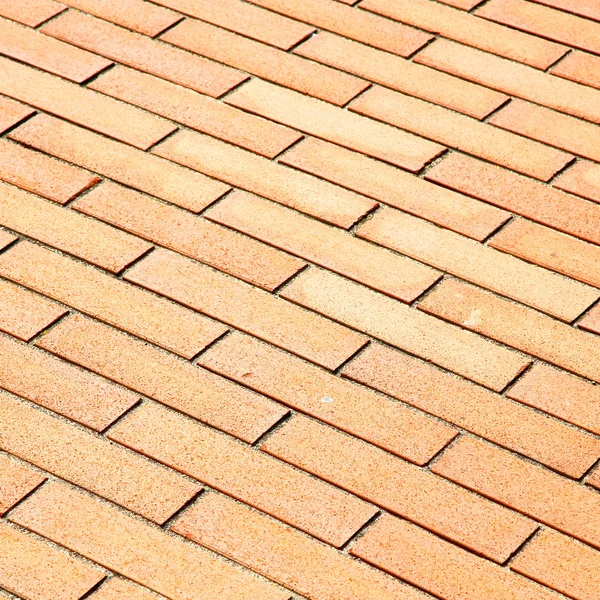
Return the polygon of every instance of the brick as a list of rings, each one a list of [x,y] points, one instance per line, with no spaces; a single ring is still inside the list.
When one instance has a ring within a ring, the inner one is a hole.
[[[503,562],[537,526],[530,520],[475,495],[418,467],[388,453],[303,416],[296,416],[271,435],[262,447],[267,452],[378,505],[385,509],[398,514],[497,562]]]
[[[600,287],[600,274],[596,269],[596,265],[600,264],[600,250],[597,246],[584,242],[573,237],[523,219],[515,219],[489,240],[488,245],[563,274],[593,286]]]
[[[202,132],[268,157],[272,158],[300,139],[301,135],[291,129],[237,109],[208,96],[202,95],[192,90],[126,67],[117,66],[93,81],[88,87],[143,108]]]
[[[556,187],[591,200],[600,203],[600,166],[594,163],[587,161],[577,161],[556,179],[552,184]]]
[[[386,0],[366,0],[361,3],[361,8],[375,12],[427,31],[438,33],[447,38],[544,70],[565,54],[567,50],[564,46],[481,19],[457,9],[441,6],[437,3],[429,0],[397,0],[391,3]]]
[[[350,553],[380,568],[441,598],[448,599],[474,600],[481,598],[488,600],[559,600],[559,596],[529,580],[459,548],[452,544],[406,521],[385,514],[351,548]]]
[[[4,514],[47,479],[35,471],[19,463],[4,456],[0,456],[0,516]]]
[[[239,35],[198,20],[187,19],[161,36],[161,40],[265,79],[332,103],[338,105],[343,105],[367,87],[368,83],[356,77],[307,60],[299,56]]]
[[[512,61],[440,38],[420,52],[415,61],[510,95],[522,98],[600,124],[600,93],[596,90]]]
[[[175,352],[187,358],[191,358],[207,345],[226,331],[224,326],[216,323],[199,314],[104,273],[94,268],[25,241],[0,255],[0,273],[6,278],[98,318]]]
[[[272,291],[304,266],[304,262],[253,239],[211,222],[132,190],[107,181],[71,205],[77,210],[88,214],[147,239]]]
[[[167,600],[162,596],[158,596],[148,590],[123,579],[113,577],[105,583],[94,593],[90,597],[91,600]]]
[[[157,250],[136,265],[125,274],[128,280],[171,298],[185,305],[319,364],[333,370],[362,347],[368,341],[365,337],[331,321],[277,297],[176,254],[163,250]]]
[[[584,329],[595,333],[600,334],[600,310],[596,304],[578,323],[578,326],[582,329]]]
[[[382,162],[342,148],[333,144],[312,138],[307,138],[279,157],[279,162],[323,178],[390,205],[481,241],[504,223],[511,216],[506,212],[468,197],[429,183]]]
[[[309,598],[321,598],[325,600],[336,600],[340,598],[360,598],[364,600],[426,600],[426,596],[403,583],[386,576],[382,573],[286,526],[224,496],[209,491],[201,497],[197,503],[174,523],[172,529],[185,537],[204,545]]]
[[[157,592],[175,600],[195,599],[252,600],[259,598],[266,600],[288,600],[289,594],[271,584],[235,567],[197,545],[190,544],[96,499],[55,482],[45,486],[11,513],[11,520]],[[127,543],[123,543],[125,531]]]
[[[600,8],[598,5],[596,0],[537,0],[538,3],[573,13],[595,20],[600,20]]]
[[[342,545],[376,514],[374,507],[328,484],[267,455],[187,418],[171,410],[155,405],[145,404],[119,422],[109,432],[110,438],[205,483],[210,486],[251,505],[320,539],[337,547]]]
[[[247,75],[226,66],[163,44],[159,41],[77,11],[69,11],[41,28],[45,34],[101,55],[120,63],[215,97],[222,95],[246,79]]]
[[[445,4],[468,11],[475,7],[477,4],[481,4],[479,0],[440,0]]]
[[[0,143],[0,179],[59,203],[64,204],[100,181],[98,177],[88,172],[48,156],[2,139]]]
[[[507,96],[477,85],[376,49],[327,32],[319,32],[294,49],[295,53],[410,95],[450,108],[479,119],[483,118],[507,100]]]
[[[251,391],[169,354],[84,317],[75,315],[64,320],[47,334],[36,341],[37,345],[53,353],[193,417],[247,441],[253,442],[282,418],[288,411],[279,405]]]
[[[18,239],[18,237],[10,233],[0,229],[0,250],[4,249]]]
[[[242,192],[234,192],[206,213],[206,217],[280,248],[406,302],[410,302],[420,295],[440,278],[441,273],[407,258],[393,253],[352,236],[345,232],[253,195]]]
[[[229,190],[229,186],[223,184],[198,173],[123,144],[113,141],[60,120],[44,115],[40,115],[11,133],[10,138],[111,178],[121,183],[151,194],[194,212],[199,212]]]
[[[372,344],[341,371],[344,376],[387,394],[468,431],[574,477],[580,476],[588,468],[597,450],[597,446],[589,436],[566,425],[483,388],[440,370],[418,359],[378,344]],[[533,402],[526,403],[535,406]]]
[[[0,335],[0,387],[97,431],[102,431],[122,414],[138,402],[139,398],[136,394],[98,376],[59,359],[49,354],[21,343],[6,335]]]
[[[113,272],[118,272],[152,248],[152,245],[126,233],[75,212],[71,211],[7,184],[0,182],[0,222],[3,226],[71,254]]]
[[[7,97],[0,96],[0,133],[3,133],[31,115],[35,112],[33,109]]]
[[[358,236],[395,250],[451,274],[531,306],[568,322],[572,321],[598,299],[600,291],[509,255],[448,230],[442,229],[425,221],[390,208],[383,208],[369,220],[360,225],[356,232]]]
[[[420,312],[397,301],[323,270],[312,268],[299,275],[282,291],[280,295],[409,352],[496,390],[502,389],[531,361],[520,354],[487,341],[482,338],[437,319],[426,316]]]
[[[152,153],[218,178],[226,182],[336,225],[349,229],[355,222],[378,205],[374,201],[314,177],[304,174],[251,153],[197,133],[186,131],[181,131],[153,149]]]
[[[600,88],[600,57],[577,51],[574,51],[549,71],[554,75],[559,76],[572,81],[597,88]]]
[[[597,434],[600,434],[600,388],[592,383],[551,367],[542,363],[537,363],[521,377],[507,392],[507,396],[546,412],[559,418]]]
[[[213,346],[199,358],[199,362],[202,366],[269,396],[284,404],[354,435],[418,464],[425,464],[457,435],[454,429],[404,405],[363,387],[342,379],[288,354],[240,333],[235,332]]]
[[[600,470],[599,468],[595,468],[590,474],[586,481],[586,483],[593,486],[599,490],[600,490]]]
[[[295,128],[299,130],[407,169],[413,171],[417,171],[443,151],[442,146],[420,138],[365,117],[352,113],[330,104],[269,83],[255,79],[227,97],[226,102],[248,111]]]
[[[420,305],[421,309],[511,346],[590,379],[600,382],[600,350],[596,336],[570,326],[536,311],[509,301],[469,285],[454,280],[446,280],[435,289]]]
[[[18,530],[4,521],[0,521],[0,542],[2,549],[0,557],[0,585],[5,588],[24,597],[39,600],[70,600],[81,597],[104,578],[104,574],[101,570],[50,545],[46,542]]]
[[[542,180],[547,181],[574,158],[571,155],[528,139],[494,127],[488,124],[439,106],[380,87],[373,87],[350,104],[350,110],[375,118],[423,136],[431,138],[443,144]]]
[[[518,175],[509,171],[457,153],[451,153],[426,173],[426,179],[485,201],[553,228],[570,234],[593,243],[600,244],[600,207],[594,204]]]
[[[432,466],[433,471],[464,486],[577,538],[596,546],[600,545],[600,528],[596,518],[600,505],[600,495],[576,481],[570,480],[512,454],[471,438],[463,437]]]
[[[36,27],[45,21],[65,10],[65,5],[53,0],[23,0],[15,5],[14,0],[0,0],[0,15],[29,26]]]

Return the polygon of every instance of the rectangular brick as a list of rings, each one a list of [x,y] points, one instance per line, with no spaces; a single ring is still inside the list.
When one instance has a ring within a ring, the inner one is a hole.
[[[191,358],[207,345],[226,331],[225,327],[193,311],[115,278],[89,266],[28,242],[24,241],[0,255],[0,274],[4,277],[123,329],[144,339],[173,351],[187,358]]]
[[[551,74],[579,83],[597,88],[600,88],[600,57],[578,51],[574,51],[550,70]]]
[[[527,579],[491,563],[460,548],[408,522],[385,514],[350,549],[351,554],[431,593],[440,598],[449,599],[474,600],[481,598],[488,600],[559,600],[559,596]]]
[[[306,138],[279,158],[279,162],[323,178],[390,205],[481,241],[505,222],[510,217],[509,213],[468,197],[429,183],[392,166],[321,140]]]
[[[586,198],[595,202],[600,203],[600,165],[589,161],[577,161],[560,175],[553,183],[554,186],[561,189]],[[594,243],[600,243],[594,239]],[[575,215],[573,220],[578,219]],[[576,203],[579,200],[575,199]]]
[[[105,577],[103,571],[50,545],[46,542],[22,532],[11,526],[6,521],[0,521],[0,545],[2,549],[0,556],[0,585],[5,588],[20,595],[25,598],[39,600],[70,600],[81,597]]]
[[[247,441],[253,442],[282,418],[288,410],[260,395],[167,353],[89,319],[76,315],[64,320],[47,334],[36,341],[37,345],[53,353],[193,417]]]
[[[600,8],[597,3],[597,0],[536,0],[538,3],[573,13],[595,20],[600,20]]]
[[[252,153],[200,134],[188,131],[181,131],[152,150],[154,154],[223,180],[223,181],[339,226],[348,228],[378,205],[373,200],[284,166]]]
[[[224,600],[288,600],[290,594],[280,590],[272,584],[243,571],[202,548],[128,515],[110,505],[53,481],[19,506],[11,515],[11,520],[157,592],[161,593],[173,600],[213,600],[217,598]]]
[[[295,53],[410,95],[450,108],[479,119],[483,118],[508,99],[505,95],[399,57],[327,32],[319,32],[294,49]]]
[[[267,395],[296,410],[303,412],[418,464],[425,464],[456,436],[456,430],[394,400],[328,373],[304,361],[240,333],[235,332],[213,346],[199,358],[199,364],[226,377]]]
[[[234,560],[306,597],[327,600],[337,600],[341,598],[360,598],[364,600],[426,600],[425,595],[394,579],[326,545],[228,498],[213,492],[208,492],[172,525],[172,530]]]
[[[334,369],[362,347],[367,341],[366,337],[273,295],[166,250],[155,250],[152,254],[129,270],[126,276],[128,280],[171,298],[185,305],[310,360],[330,369]]]
[[[281,293],[280,295],[409,352],[496,390],[500,390],[529,364],[530,360],[519,353],[502,347],[438,319],[432,318],[397,301],[323,270],[312,268],[297,276]]]
[[[216,97],[222,95],[249,77],[236,70],[167,45],[140,34],[78,11],[69,11],[42,27],[41,31],[45,34],[101,55],[134,68]]]
[[[230,189],[230,187],[191,170],[162,159],[149,153],[142,152],[47,115],[39,115],[11,133],[10,138],[111,178],[121,183],[148,193],[194,212],[199,212]]]
[[[18,123],[35,112],[33,109],[7,97],[0,95],[0,134],[13,127]]]
[[[574,477],[579,477],[589,468],[598,452],[598,445],[594,439],[584,433],[483,388],[440,370],[423,361],[379,344],[372,344],[341,371],[344,376],[380,391],[502,446],[529,457],[554,469]],[[526,404],[538,407],[533,401]]]
[[[340,487],[358,495],[394,513],[398,514],[497,562],[502,562],[536,529],[536,525],[528,519],[484,499],[384,451],[303,416],[295,416],[270,436],[262,447],[267,452]]]
[[[338,105],[344,105],[352,98],[368,87],[368,83],[358,78],[305,59],[301,57],[195,19],[187,19],[162,35],[160,39],[169,43],[265,79],[332,103]]]
[[[429,0],[397,0],[391,4],[388,0],[364,0],[361,4],[361,8],[375,12],[427,31],[438,33],[447,38],[541,69],[546,69],[567,52],[567,47],[490,22],[453,8],[441,6],[437,3]]]
[[[227,97],[226,102],[250,112],[281,123],[310,134],[416,172],[442,152],[444,147],[365,117],[352,113],[330,104],[257,79],[253,80]]]
[[[0,182],[0,224],[12,230],[64,251],[113,272],[118,272],[152,248],[150,244],[115,228],[59,206],[10,185]]]
[[[441,275],[438,271],[354,237],[344,231],[302,215],[296,212],[248,193],[235,191],[206,213],[207,218],[223,224],[369,286],[406,302],[411,302],[439,279]]]
[[[376,514],[374,507],[324,482],[218,432],[161,406],[147,403],[128,415],[109,431],[110,438],[257,508],[318,538],[337,547],[342,545]]]
[[[77,210],[93,216],[113,225],[212,266],[272,291],[304,266],[304,262],[253,239],[211,222],[132,190],[107,181],[71,205]]]
[[[11,459],[4,455],[0,455],[0,515],[2,516],[16,504],[29,494],[47,479],[35,471]]]
[[[0,0],[0,15],[29,26],[36,27],[45,21],[65,10],[65,5],[53,0],[22,0],[16,4],[13,0]]]
[[[202,95],[192,90],[135,70],[121,66],[117,66],[93,81],[88,87],[143,108],[202,132],[268,157],[272,158],[301,138],[300,134],[288,128],[257,116],[246,113],[208,96]]]
[[[372,117],[432,139],[446,145],[542,180],[547,181],[573,158],[571,155],[520,136],[500,129],[445,108],[377,86],[372,88],[350,104],[350,110]]]
[[[451,153],[426,173],[426,179],[485,201],[553,228],[600,245],[600,207],[592,203],[487,163],[456,153]]]
[[[423,220],[390,208],[383,208],[357,228],[357,236],[388,247],[434,267],[528,305],[566,321],[571,322],[599,298],[600,291],[524,261],[448,230],[442,229]]]
[[[91,600],[166,600],[164,596],[158,596],[153,592],[134,584],[127,580],[115,577],[113,577],[105,583],[94,593],[90,597]]]

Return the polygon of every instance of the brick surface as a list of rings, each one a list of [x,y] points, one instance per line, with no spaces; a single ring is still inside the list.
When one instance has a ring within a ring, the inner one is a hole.
[[[596,304],[579,322],[578,324],[580,328],[600,334],[600,310]]]
[[[94,593],[89,597],[93,600],[165,600],[165,598],[147,590],[147,589],[134,584],[127,580],[114,577],[105,583]]]
[[[18,239],[18,237],[10,233],[0,229],[0,250],[4,249]]]
[[[595,20],[600,21],[600,8],[598,5],[596,0],[537,0],[538,3],[590,18]]]
[[[554,183],[556,187],[600,203],[600,165],[587,161],[578,161],[558,177]]]
[[[0,455],[0,516],[4,514],[47,479],[35,471],[3,455]]]
[[[11,0],[0,0],[0,15],[29,26],[36,27],[66,9],[65,5],[53,0],[24,0],[16,4]]]
[[[481,2],[477,0],[441,0],[444,4],[465,10],[470,10]]]
[[[29,107],[9,98],[0,95],[0,133],[2,133],[14,126],[24,119],[33,114],[35,111]]]
[[[600,88],[600,57],[578,51],[574,51],[550,70],[551,74],[583,84],[597,88]]]

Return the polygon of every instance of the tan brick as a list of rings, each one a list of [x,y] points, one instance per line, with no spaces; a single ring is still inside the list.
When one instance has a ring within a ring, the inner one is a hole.
[[[367,341],[365,337],[331,321],[263,291],[176,254],[162,250],[156,250],[144,260],[137,264],[125,275],[128,280],[171,298],[183,304],[292,352],[333,370],[362,347]]]
[[[45,21],[51,18],[67,8],[62,4],[53,0],[24,0],[16,4],[11,0],[0,0],[0,15],[29,26],[36,27]]]
[[[600,6],[599,8],[594,0],[538,0],[539,3],[552,7],[560,9],[586,17],[595,20],[600,20]]]
[[[578,322],[578,326],[582,329],[590,331],[594,333],[600,334],[600,308],[596,305]]]
[[[578,51],[574,51],[550,70],[552,74],[586,85],[600,89],[600,57]]]
[[[0,516],[4,514],[47,479],[35,471],[3,455],[0,455]]]
[[[144,588],[134,584],[127,580],[114,577],[105,583],[94,593],[90,597],[91,600],[167,600],[162,596],[158,596]]]
[[[595,163],[587,161],[578,161],[571,166],[552,183],[556,187],[591,200],[600,203],[600,166]],[[571,197],[578,203],[579,199]],[[590,240],[599,243],[595,238]],[[572,219],[577,221],[577,215]]]
[[[439,279],[441,275],[438,271],[359,239],[343,231],[251,194],[235,191],[205,214],[208,218],[266,242],[406,302],[411,302]],[[577,314],[591,304],[591,299]]]
[[[213,600],[217,598],[224,600],[288,600],[289,594],[269,583],[235,567],[198,546],[166,533],[118,510],[112,506],[58,483],[50,483],[19,506],[11,515],[12,520],[106,567],[174,600],[193,598],[199,600]]]
[[[7,97],[0,96],[0,133],[2,133],[15,125],[35,112],[33,109]]]
[[[14,242],[18,237],[6,231],[0,229],[0,250],[2,250]]]

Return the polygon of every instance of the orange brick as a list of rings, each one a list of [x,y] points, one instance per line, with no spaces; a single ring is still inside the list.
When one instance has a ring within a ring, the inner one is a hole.
[[[243,71],[335,104],[342,105],[368,87],[368,83],[358,78],[305,59],[301,57],[250,39],[198,20],[187,19],[161,36],[162,40]]]
[[[158,523],[163,523],[200,490],[200,486],[190,482],[185,478],[93,434],[45,413],[1,391],[0,396],[0,428],[4,450],[58,476],[121,505]]]
[[[253,195],[242,192],[234,192],[206,213],[207,217],[313,262],[406,302],[410,302],[420,295],[440,278],[441,273],[423,265],[352,236],[345,232]],[[589,305],[591,301],[577,312],[578,315]]]
[[[456,436],[455,430],[423,414],[363,387],[341,379],[284,352],[242,334],[235,332],[213,346],[201,356],[198,362],[205,367],[273,398],[294,409],[306,413],[418,464],[426,463]]]
[[[290,466],[196,422],[156,404],[145,404],[119,422],[109,432],[110,438],[201,481],[335,546],[341,546],[377,512],[372,506]]]
[[[272,291],[304,266],[304,262],[253,239],[211,222],[114,183],[108,181],[73,204],[73,208],[205,263]]]
[[[599,490],[600,490],[600,470],[599,468],[595,468],[590,474],[586,481],[586,483],[593,486]]]
[[[367,385],[493,442],[536,460],[552,468],[573,476],[579,476],[588,468],[597,450],[597,446],[589,436],[538,412],[530,410],[497,394],[433,367],[429,364],[410,356],[378,344],[373,344],[342,370],[344,376]]]
[[[534,407],[600,435],[600,388],[592,383],[551,367],[542,363],[537,363],[521,377],[514,386],[507,391],[507,395],[523,403]]]
[[[437,3],[429,0],[397,0],[391,3],[386,0],[364,0],[361,4],[361,8],[381,14],[427,31],[438,33],[447,38],[520,62],[542,69],[547,68],[566,53],[567,49],[563,46],[487,21],[453,8],[441,6]]]
[[[569,322],[573,320],[598,299],[600,292],[595,289],[561,276],[455,233],[438,227],[420,219],[390,208],[383,208],[356,230],[358,236],[388,247],[451,274],[526,304]]]
[[[60,120],[44,115],[40,115],[12,132],[10,137],[18,141],[116,180],[124,184],[156,196],[197,213],[229,190],[229,186],[208,178],[203,175],[152,155],[113,141]]]
[[[473,600],[480,597],[489,600],[559,600],[558,595],[520,576],[461,549],[450,543],[406,521],[385,514],[352,547],[350,553],[380,568],[441,598]]]
[[[430,473],[364,442],[360,441],[303,416],[296,416],[270,436],[262,448],[270,453],[364,498],[384,508],[411,520],[497,562],[502,562],[537,528],[533,522],[505,508],[481,498]]]
[[[584,242],[573,237],[523,219],[514,219],[488,242],[490,246],[532,262],[594,286],[600,287],[600,274],[596,268],[600,263],[600,247]]]
[[[548,180],[574,157],[561,151],[497,128],[467,116],[433,104],[380,87],[374,87],[350,104],[350,109],[435,140],[450,147],[458,149],[544,181]]]
[[[171,298],[185,305],[290,351],[333,370],[362,347],[367,341],[365,337],[316,314],[305,310],[277,297],[176,254],[163,250],[155,250],[152,254],[129,270],[125,276],[128,280]]]
[[[341,598],[360,598],[364,600],[427,600],[425,595],[396,580],[386,576],[382,573],[286,526],[224,496],[208,491],[201,499],[173,524],[172,529],[182,535],[214,550],[309,598],[320,598],[324,600],[337,600]]]
[[[53,482],[43,487],[40,491],[20,505],[11,515],[11,520],[157,592],[175,600],[190,598],[201,600],[213,600],[217,598],[224,600],[288,600],[290,594],[280,590],[272,584],[241,570],[197,545],[187,543],[183,540],[124,513],[110,505],[61,484]]]
[[[24,240],[0,256],[0,274],[7,278],[123,329],[188,358],[192,357],[208,344],[225,332],[226,328],[190,310],[106,274],[92,267],[70,259]]]
[[[424,314],[397,301],[323,270],[311,268],[298,276],[281,292],[281,296],[292,300],[409,352],[496,390],[502,389],[531,361],[520,354],[499,346],[469,332]]]
[[[90,597],[91,600],[167,600],[162,596],[158,596],[148,590],[123,579],[113,577],[105,583],[94,593]]]
[[[600,348],[597,337],[528,308],[509,301],[469,285],[453,280],[445,280],[420,304],[420,308],[431,313],[514,347],[590,379],[600,382]]]
[[[538,3],[580,15],[595,20],[600,20],[600,8],[597,3],[597,0],[537,0]]]
[[[253,442],[289,412],[279,405],[255,393],[169,354],[84,317],[75,315],[64,320],[47,334],[37,340],[36,344],[70,361],[80,365],[200,420],[249,442]]]
[[[549,71],[553,74],[579,83],[597,88],[600,88],[600,57],[577,51],[574,51]]]
[[[553,185],[568,192],[579,195],[594,201],[600,203],[600,165],[587,161],[577,161],[556,179]],[[577,216],[572,216],[573,220],[577,220]],[[600,243],[593,238],[594,243]]]
[[[432,181],[480,199],[553,228],[600,245],[600,207],[594,204],[484,162],[456,153],[451,153],[427,172],[426,178]]]
[[[70,600],[81,597],[106,577],[101,570],[50,545],[46,542],[18,530],[4,521],[0,521],[0,543],[2,550],[0,557],[0,585],[5,588],[25,598],[44,600]]]
[[[515,62],[440,38],[428,46],[415,57],[415,61],[511,95],[598,123],[600,123],[600,95],[598,91]]]
[[[482,119],[508,99],[505,95],[474,84],[362,44],[325,32],[321,32],[294,49],[295,53],[397,90],[461,112]]]
[[[151,151],[157,155],[187,166],[272,200],[339,226],[349,228],[358,220],[378,205],[374,201],[314,177],[304,174],[251,153],[200,134],[188,131],[181,131]]]
[[[444,150],[442,146],[373,120],[347,111],[327,103],[269,83],[255,79],[227,97],[227,102],[248,111],[295,128],[305,132],[407,169],[413,171],[419,170]]]
[[[597,305],[596,305],[580,320],[578,324],[580,328],[600,334],[600,310]]]
[[[4,250],[8,246],[18,239],[18,237],[12,234],[0,229],[0,250]]]
[[[19,342],[5,335],[0,335],[0,386],[5,389],[44,407],[98,431],[102,431],[139,400],[137,395],[113,383],[39,350]]]
[[[41,32],[132,67],[215,97],[220,96],[246,79],[247,75],[226,66],[163,44],[145,36],[77,11],[69,11],[42,27]]]
[[[14,126],[21,121],[34,113],[35,111],[29,107],[4,96],[0,96],[0,133],[2,133]]]
[[[65,5],[53,0],[22,0],[16,4],[13,0],[0,0],[0,15],[29,26],[36,27],[66,9]]]
[[[465,196],[432,184],[385,163],[342,148],[333,144],[312,138],[307,138],[282,155],[280,162],[347,187],[353,190],[478,240],[484,239],[509,218],[509,213]]]
[[[595,516],[600,508],[600,495],[576,481],[570,480],[512,454],[471,438],[463,437],[432,466],[433,471],[464,486],[575,537],[596,546],[600,546],[600,526]]]
[[[42,475],[0,454],[0,516],[4,514],[46,480]]]
[[[475,7],[476,5],[481,3],[480,0],[439,0],[445,4],[468,11]]]
[[[118,272],[152,248],[152,245],[119,230],[77,213],[63,208],[29,193],[4,183],[0,182],[0,222],[3,226],[83,259],[113,272]]]
[[[174,120],[187,126],[270,158],[274,157],[301,138],[301,134],[293,131],[288,128],[237,109],[208,96],[201,95],[194,91],[126,67],[117,66],[93,81],[88,87]]]

